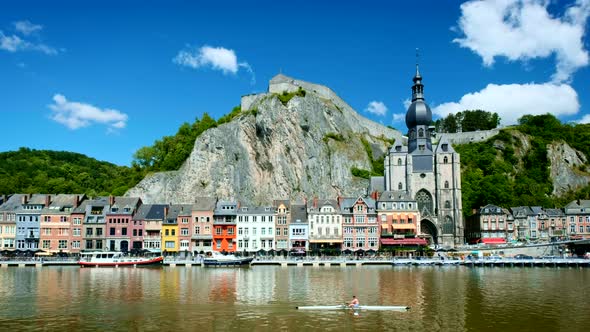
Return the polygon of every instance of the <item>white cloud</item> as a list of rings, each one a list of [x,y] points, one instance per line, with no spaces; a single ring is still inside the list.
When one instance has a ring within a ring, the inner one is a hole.
[[[403,102],[404,108],[407,109],[408,109],[411,104],[411,100],[409,99],[405,99]]]
[[[590,114],[588,114],[584,115],[580,120],[576,121],[581,124],[590,124]]]
[[[570,80],[571,74],[581,67],[588,65],[589,59],[588,52],[584,49],[583,40],[587,18],[590,14],[590,0],[577,0],[574,5],[568,7],[560,18],[548,12],[547,7],[553,2],[544,0],[493,0],[489,1],[473,0],[461,5],[462,16],[458,19],[459,28],[466,36],[453,40],[462,47],[470,49],[482,57],[485,66],[491,66],[497,56],[503,56],[512,61],[519,60],[526,61],[530,59],[549,57],[554,54],[556,58],[556,70],[552,78],[554,82],[561,82]]]
[[[20,21],[14,22],[15,30],[21,33],[22,34],[27,36],[38,31],[41,31],[44,27],[41,25],[34,24],[27,20],[23,20],[25,21]]]
[[[254,73],[250,65],[246,62],[239,62],[235,53],[234,50],[228,49],[221,47],[212,47],[205,45],[198,49],[190,50],[181,50],[173,60],[173,62],[179,65],[186,66],[195,69],[203,67],[210,67],[215,70],[219,70],[226,74],[237,74],[240,67],[245,69],[252,76],[252,84],[256,83]]]
[[[53,97],[54,103],[48,106],[53,112],[51,119],[66,126],[70,129],[74,130],[92,125],[94,123],[107,125],[109,132],[115,129],[121,129],[125,127],[128,119],[127,114],[121,112],[113,109],[101,109],[90,104],[68,101],[65,96],[56,93]]]
[[[9,52],[14,53],[18,51],[25,51],[29,50],[38,51],[44,53],[48,55],[55,55],[59,52],[56,49],[45,44],[39,43],[34,43],[21,38],[16,35],[6,35],[0,29],[0,50],[4,50]]]
[[[381,116],[385,115],[388,109],[384,103],[380,101],[371,101],[368,105],[365,110],[366,112]]]
[[[539,84],[529,83],[531,84],[514,84],[502,85],[490,84],[480,91],[464,95],[458,102],[452,102],[444,103],[433,108],[433,113],[443,118],[450,113],[456,113],[460,111],[480,109],[490,112],[498,113],[501,118],[502,126],[516,123],[518,118],[526,114],[536,115],[549,113],[558,117],[564,115],[570,115],[578,113],[580,106],[577,93],[570,85],[549,83]]]
[[[405,119],[406,114],[404,113],[394,113],[393,116],[393,122],[397,122],[404,121]]]

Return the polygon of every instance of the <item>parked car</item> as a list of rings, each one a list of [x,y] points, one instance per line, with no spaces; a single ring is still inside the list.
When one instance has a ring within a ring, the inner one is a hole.
[[[522,254],[518,254],[513,257],[516,259],[533,259],[533,257],[528,255]]]

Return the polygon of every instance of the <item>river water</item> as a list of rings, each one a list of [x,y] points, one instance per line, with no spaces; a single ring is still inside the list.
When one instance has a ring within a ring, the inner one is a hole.
[[[0,331],[97,331],[229,331],[349,331],[353,330],[388,331],[588,331],[590,327],[590,269],[564,268],[480,268],[458,267],[291,267],[256,266],[249,268],[164,267],[160,268],[80,268],[76,267],[4,268],[0,269]],[[412,309],[406,312],[361,312],[357,317],[346,311],[298,311],[294,307],[305,305],[335,305],[349,300],[353,294],[365,305],[409,305]]]

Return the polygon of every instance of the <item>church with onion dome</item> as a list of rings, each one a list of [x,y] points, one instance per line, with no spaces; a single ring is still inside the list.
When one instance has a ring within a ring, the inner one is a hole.
[[[412,94],[412,102],[406,113],[407,137],[407,144],[398,140],[390,149],[384,161],[385,165],[384,177],[372,178],[372,187],[381,187],[389,197],[405,197],[410,199],[417,210],[414,215],[418,219],[413,221],[416,225],[417,236],[427,238],[430,244],[445,247],[454,247],[464,243],[464,226],[462,210],[461,187],[460,157],[443,134],[438,138],[432,125],[432,112],[424,98],[424,87],[418,66],[416,64],[416,73],[413,79]]]

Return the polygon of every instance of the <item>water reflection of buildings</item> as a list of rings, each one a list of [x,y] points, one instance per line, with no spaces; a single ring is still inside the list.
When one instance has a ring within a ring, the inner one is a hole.
[[[416,330],[427,330],[436,325],[439,330],[449,330],[459,331],[465,329],[467,297],[467,286],[465,273],[464,269],[450,268],[446,270],[427,268],[403,267],[393,271],[386,269],[379,271],[380,304],[407,305],[413,308],[405,314],[410,317],[400,322],[405,323],[411,321],[413,325],[406,327]],[[383,324],[390,323],[383,320]]]

